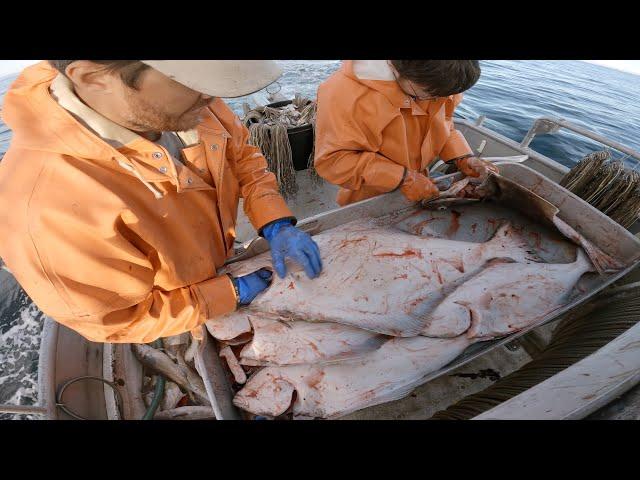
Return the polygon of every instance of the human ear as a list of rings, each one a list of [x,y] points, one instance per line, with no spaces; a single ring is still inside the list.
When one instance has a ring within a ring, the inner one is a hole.
[[[112,92],[114,87],[115,75],[107,70],[105,66],[88,60],[77,60],[68,65],[65,71],[66,75],[77,88],[86,91],[92,91],[96,93],[108,94]]]

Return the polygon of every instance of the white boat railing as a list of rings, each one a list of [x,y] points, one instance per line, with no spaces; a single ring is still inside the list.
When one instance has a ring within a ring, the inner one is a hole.
[[[633,158],[640,161],[640,153],[632,149],[589,130],[574,124],[563,119],[559,119],[551,117],[539,117],[534,123],[521,142],[520,146],[527,149],[537,134],[546,134],[555,133],[562,129],[568,130],[607,146],[608,146]],[[481,125],[484,118],[480,116],[479,121]]]

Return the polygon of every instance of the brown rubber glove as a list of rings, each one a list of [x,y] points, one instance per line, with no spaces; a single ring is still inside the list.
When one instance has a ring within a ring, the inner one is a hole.
[[[490,162],[487,162],[472,156],[459,159],[455,161],[457,169],[466,176],[477,177],[486,176],[490,172],[499,173],[499,169]]]
[[[436,185],[426,176],[418,172],[408,170],[406,173],[405,179],[400,188],[401,191],[408,200],[413,201],[429,200],[438,197],[440,192]]]

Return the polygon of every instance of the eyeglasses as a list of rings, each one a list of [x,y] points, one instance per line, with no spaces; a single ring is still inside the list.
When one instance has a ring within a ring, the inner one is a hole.
[[[409,83],[409,85],[414,95],[410,95],[414,100],[415,101],[424,101],[428,100],[433,101],[437,100],[440,97],[428,96],[419,96],[413,87],[411,83]]]
[[[408,83],[409,87],[413,93],[413,95],[405,91],[396,74],[393,68],[391,70],[396,82],[400,87],[403,92],[409,96],[415,101],[424,101],[429,100],[433,101],[438,99],[440,97],[428,96],[422,96],[418,95],[410,81]]]

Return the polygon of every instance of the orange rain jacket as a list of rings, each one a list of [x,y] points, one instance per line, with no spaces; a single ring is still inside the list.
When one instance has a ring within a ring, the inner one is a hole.
[[[428,169],[439,156],[445,162],[473,152],[462,134],[455,129],[453,122],[454,109],[462,99],[461,93],[433,101],[429,100],[416,102],[401,90],[385,61],[375,60],[371,61],[344,61],[341,69],[336,72],[319,87],[315,153],[315,167],[319,175],[328,181],[341,187],[338,193],[337,203],[344,205],[395,190],[402,182],[405,168],[428,175]]]
[[[207,111],[208,117],[195,129],[200,141],[182,150],[183,165],[172,161],[167,150],[111,122],[110,128],[125,130],[133,138],[118,149],[93,132],[53,98],[50,87],[59,73],[44,62],[25,69],[6,94],[2,116],[13,132],[12,144],[0,164],[0,256],[35,303],[48,315],[92,341],[142,343],[192,330],[198,337],[205,319],[236,310],[236,295],[228,275],[217,276],[217,270],[233,252],[237,209],[240,197],[244,198],[244,210],[257,229],[276,219],[292,215],[278,192],[277,182],[258,149],[247,144],[248,131],[226,105],[217,98]],[[109,121],[84,105],[94,115]]]

